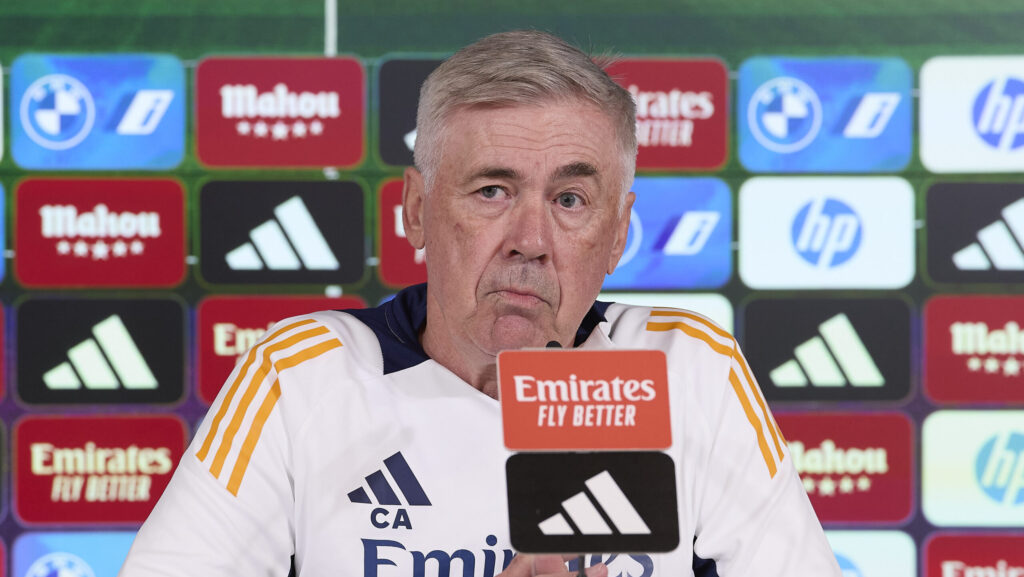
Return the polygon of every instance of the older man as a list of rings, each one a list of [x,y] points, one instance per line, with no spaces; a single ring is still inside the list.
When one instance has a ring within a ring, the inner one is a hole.
[[[838,575],[838,569],[792,465],[783,440],[732,337],[699,315],[672,309],[653,309],[595,302],[605,274],[615,269],[627,236],[636,145],[632,99],[585,55],[558,39],[537,31],[493,35],[457,53],[428,78],[421,92],[415,167],[406,170],[403,216],[407,237],[426,254],[429,285],[412,287],[376,310],[318,313],[282,321],[251,351],[229,378],[154,512],[141,530],[121,575],[285,576],[290,568],[301,576],[502,576],[567,575],[560,558],[515,556],[508,543],[502,436],[494,359],[501,350],[543,346],[553,339],[568,349],[656,348],[666,351],[673,397],[674,439],[681,545],[673,554],[622,555],[587,569],[592,577],[624,573],[636,577],[699,575]]]

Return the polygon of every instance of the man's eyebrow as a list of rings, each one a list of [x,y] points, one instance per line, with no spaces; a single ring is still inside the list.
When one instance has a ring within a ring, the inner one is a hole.
[[[598,175],[599,171],[594,165],[587,162],[575,162],[570,164],[559,167],[555,172],[554,176],[557,180],[574,178],[594,176]]]
[[[467,178],[467,182],[471,182],[478,179],[494,179],[517,180],[521,178],[520,173],[514,169],[505,167],[494,166],[492,167],[484,167],[474,172]]]

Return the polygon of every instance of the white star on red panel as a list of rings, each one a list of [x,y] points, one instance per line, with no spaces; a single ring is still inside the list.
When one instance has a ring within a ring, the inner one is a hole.
[[[92,249],[93,260],[106,260],[109,255],[109,245],[102,240],[98,240],[93,244]]]
[[[58,242],[56,246],[57,253],[62,255],[66,255],[70,253],[71,249],[71,245],[67,240],[63,240]]]

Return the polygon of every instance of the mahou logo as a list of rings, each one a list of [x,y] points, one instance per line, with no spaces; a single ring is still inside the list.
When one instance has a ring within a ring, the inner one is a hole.
[[[185,448],[185,427],[178,418],[167,416],[40,417],[30,416],[18,423],[14,431],[15,502],[19,518],[29,523],[140,523],[146,518],[165,488]]]
[[[289,317],[324,310],[339,310],[365,307],[363,301],[355,297],[332,298],[318,297],[262,297],[227,296],[206,298],[198,306],[199,397],[207,403],[212,403],[226,380],[237,363],[274,323]]]
[[[1024,576],[1024,536],[993,535],[941,534],[929,540],[925,548],[925,577],[1017,577]]]
[[[363,158],[365,92],[363,67],[356,59],[348,58],[208,58],[199,63],[196,74],[198,155],[202,163],[213,166],[353,166]]]
[[[912,425],[905,416],[898,414],[836,413],[776,414],[779,426],[786,436],[794,464],[821,522],[899,522],[911,515],[913,486],[912,469]]]
[[[721,61],[712,59],[677,60],[667,59],[633,59],[619,61],[609,68],[609,75],[629,91],[636,103],[637,135],[639,147],[637,167],[647,169],[669,169],[682,168],[707,169],[719,167],[725,162],[727,153],[728,85],[727,70]]]
[[[937,402],[1018,402],[1024,392],[1024,297],[982,296],[947,296],[932,298],[925,307],[925,367],[924,384],[927,394]]]
[[[33,287],[170,287],[181,283],[185,272],[184,197],[181,185],[177,181],[164,179],[113,180],[87,179],[28,179],[19,184],[16,193],[15,270],[20,283]]]
[[[426,282],[425,250],[413,248],[406,236],[402,220],[403,216],[402,196],[403,184],[401,180],[392,180],[383,184],[380,190],[380,262],[378,270],[382,281],[390,286],[406,286]]]

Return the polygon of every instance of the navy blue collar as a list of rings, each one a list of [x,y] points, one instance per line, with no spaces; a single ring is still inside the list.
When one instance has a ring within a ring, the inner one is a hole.
[[[413,367],[429,359],[419,340],[419,335],[427,322],[427,284],[419,284],[407,288],[396,294],[394,298],[375,308],[349,310],[344,311],[352,315],[373,330],[379,341],[383,357],[384,375]],[[574,346],[582,344],[599,324],[606,321],[604,314],[610,303],[595,301],[578,328],[575,339]]]

